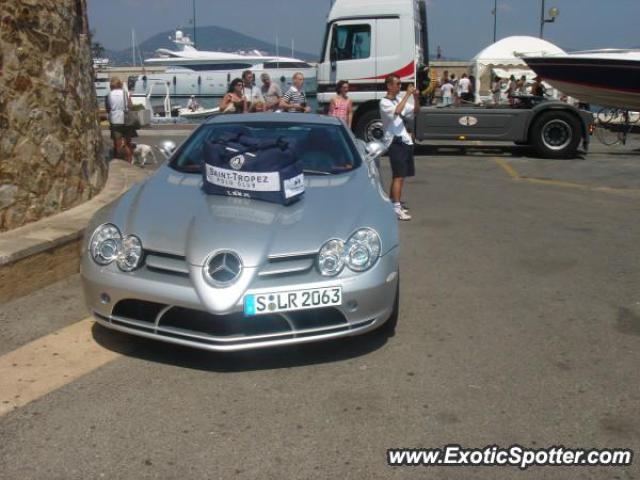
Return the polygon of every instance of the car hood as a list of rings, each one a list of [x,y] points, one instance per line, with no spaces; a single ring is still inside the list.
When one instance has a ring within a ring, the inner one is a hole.
[[[382,199],[368,174],[368,169],[365,165],[351,172],[338,175],[305,177],[305,193],[300,201],[288,206],[248,199],[205,194],[202,189],[200,175],[180,173],[166,166],[161,167],[150,179],[126,193],[100,221],[108,221],[117,225],[124,234],[136,234],[146,250],[182,256],[192,265],[202,265],[209,254],[218,250],[232,250],[238,253],[246,267],[258,267],[270,256],[286,255],[318,252],[324,242],[332,238],[346,239],[355,229],[366,226],[395,232],[391,224],[396,218],[380,210],[392,209],[390,204]],[[383,250],[395,247],[398,238],[392,238],[386,245],[383,239]]]

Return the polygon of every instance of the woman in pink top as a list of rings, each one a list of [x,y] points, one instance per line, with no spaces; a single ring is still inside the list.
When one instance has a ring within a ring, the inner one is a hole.
[[[348,81],[340,80],[336,86],[336,95],[331,100],[329,107],[329,115],[342,119],[350,128],[351,126],[353,113],[352,106],[352,100],[348,98],[349,86]]]

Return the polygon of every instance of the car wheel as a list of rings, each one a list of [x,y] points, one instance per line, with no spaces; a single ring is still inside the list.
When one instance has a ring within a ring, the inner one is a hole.
[[[384,132],[379,114],[377,110],[373,110],[366,112],[358,119],[354,128],[354,133],[356,137],[361,139],[368,143],[374,141],[382,141],[384,136]]]
[[[398,273],[398,279],[395,298],[393,308],[391,314],[385,323],[374,331],[378,334],[387,337],[394,337],[396,328],[398,322],[399,310],[399,302],[400,294],[399,296],[400,279]]]
[[[536,118],[531,129],[530,139],[532,145],[540,157],[547,158],[571,158],[575,157],[581,138],[579,121],[575,116],[569,113],[561,111],[549,111],[543,113]]]

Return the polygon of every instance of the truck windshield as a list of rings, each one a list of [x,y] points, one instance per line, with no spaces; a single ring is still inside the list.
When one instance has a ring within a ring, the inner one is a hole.
[[[250,123],[230,123],[206,125],[197,130],[186,142],[176,154],[170,165],[174,169],[185,172],[200,172],[204,161],[204,147],[206,142],[215,141],[225,134],[237,132],[241,129],[254,139],[275,139],[282,136],[293,143],[296,155],[302,167],[306,174],[325,175],[337,174],[350,171],[360,166],[361,162],[360,156],[346,133],[344,128],[336,125],[327,125],[308,123],[274,123],[260,122]]]

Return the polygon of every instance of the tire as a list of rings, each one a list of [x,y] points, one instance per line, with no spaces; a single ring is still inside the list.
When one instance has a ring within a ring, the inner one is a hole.
[[[559,159],[560,158],[575,158],[579,144],[581,140],[581,128],[579,120],[573,114],[563,111],[547,111],[536,117],[531,128],[529,137],[530,143],[534,148],[539,156],[543,158]]]
[[[369,110],[359,117],[354,127],[354,133],[356,137],[361,139],[368,143],[375,140],[382,140],[384,133],[382,127],[382,123],[379,114],[377,110]]]
[[[374,331],[377,334],[389,338],[394,336],[396,328],[398,322],[399,312],[400,286],[400,279],[398,273],[398,279],[395,298],[393,308],[391,314],[384,324]]]

